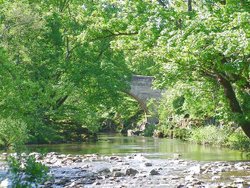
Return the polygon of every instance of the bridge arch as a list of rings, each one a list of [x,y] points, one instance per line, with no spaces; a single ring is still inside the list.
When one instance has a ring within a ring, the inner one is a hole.
[[[145,114],[149,115],[149,111],[147,107],[147,104],[148,100],[153,99],[159,100],[162,96],[163,90],[153,89],[153,83],[154,77],[150,76],[138,75],[133,75],[131,80],[130,87],[130,91],[126,92],[129,96],[136,100],[141,108],[145,113]]]

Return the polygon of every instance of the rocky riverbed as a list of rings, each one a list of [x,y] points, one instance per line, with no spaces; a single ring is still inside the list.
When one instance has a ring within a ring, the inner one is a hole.
[[[38,153],[31,153],[36,159],[50,168],[52,179],[39,186],[39,187],[54,188],[59,188],[63,187],[68,188],[72,187],[77,188],[85,187],[86,188],[91,188],[95,187],[100,188],[120,188],[124,187],[135,188],[139,187],[166,188],[177,187],[179,188],[186,187],[250,187],[250,162],[205,162],[191,161],[179,159],[179,155],[174,155],[173,158],[167,159],[147,159],[141,154],[136,154],[123,157],[119,156],[83,155],[66,155],[54,153],[49,153],[44,156]],[[8,179],[7,171],[8,167],[4,162],[0,162],[0,177],[2,177],[2,186]],[[2,158],[6,157],[2,154]]]

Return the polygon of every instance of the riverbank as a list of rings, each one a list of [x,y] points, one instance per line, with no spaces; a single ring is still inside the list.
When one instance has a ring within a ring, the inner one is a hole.
[[[41,162],[50,168],[51,180],[47,181],[39,187],[50,187],[54,188],[71,187],[98,187],[102,188],[119,187],[202,187],[250,187],[250,162],[202,162],[179,159],[180,155],[174,154],[170,159],[149,159],[141,154],[133,154],[122,157],[120,156],[106,156],[93,154],[91,155],[65,155],[52,152],[47,154],[44,156],[39,153],[34,153],[28,154],[34,156],[38,162]],[[1,166],[1,171],[2,177],[6,175],[7,165],[2,163]],[[3,154],[1,158],[5,157]]]

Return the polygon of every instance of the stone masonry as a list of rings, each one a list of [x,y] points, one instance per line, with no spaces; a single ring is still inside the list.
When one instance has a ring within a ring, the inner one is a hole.
[[[155,78],[151,76],[133,75],[132,77],[130,95],[131,93],[134,97],[135,96],[141,100],[145,103],[148,100],[153,98],[154,99],[160,99],[162,95],[162,91],[157,89],[153,89],[152,87],[152,83],[154,79]]]

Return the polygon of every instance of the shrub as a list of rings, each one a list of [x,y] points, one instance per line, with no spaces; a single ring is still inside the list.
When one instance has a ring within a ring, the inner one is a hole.
[[[156,126],[152,124],[148,125],[147,125],[144,131],[143,135],[147,137],[153,136],[153,133],[156,128]]]
[[[191,141],[200,144],[209,144],[220,145],[224,145],[227,141],[228,135],[229,135],[228,131],[215,126],[204,126],[206,127],[202,127],[196,128],[191,130],[191,137],[188,139]]]
[[[63,137],[59,135],[60,127],[55,125],[47,125],[38,121],[34,123],[33,124],[31,120],[29,124],[30,125],[32,125],[29,128],[29,136],[28,143],[37,144],[53,143],[63,141]]]
[[[183,128],[176,128],[173,130],[174,138],[178,138],[183,140],[187,140],[190,136],[191,133],[189,129]]]
[[[158,127],[158,130],[163,133],[164,137],[177,138],[184,140],[186,140],[190,137],[190,133],[191,134],[189,129],[176,126],[172,125],[173,124],[165,125],[167,124],[163,125],[163,124]]]
[[[43,183],[51,177],[48,175],[49,169],[48,167],[39,162],[36,162],[35,158],[33,156],[29,156],[26,158],[24,158],[20,156],[16,157],[10,157],[8,158],[9,172],[11,176],[12,183],[12,187],[19,188],[25,188],[37,186],[39,183]]]
[[[158,130],[163,133],[164,137],[172,137],[173,135],[173,131],[172,127],[174,127],[170,125],[163,123],[165,124],[161,124],[158,126],[157,127]]]
[[[245,151],[249,151],[250,149],[250,139],[244,134],[242,130],[239,130],[235,132],[228,137],[228,140],[227,145],[233,149],[235,149]]]
[[[5,119],[0,119],[0,147],[4,148],[5,149],[13,147],[15,149],[19,148],[22,145],[27,141],[28,136],[27,131],[27,127],[25,123],[23,121],[15,119],[11,119],[10,117]]]

